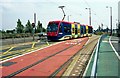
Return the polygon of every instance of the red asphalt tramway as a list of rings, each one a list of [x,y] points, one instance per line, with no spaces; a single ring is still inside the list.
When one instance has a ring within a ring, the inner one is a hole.
[[[85,38],[74,39],[70,40],[63,41],[63,42],[49,47],[41,50],[36,51],[32,53],[19,57],[18,58],[7,61],[8,62],[15,62],[15,64],[8,66],[3,66],[0,68],[0,72],[2,69],[2,74],[3,78],[5,76],[12,76],[10,77],[15,76],[13,77],[20,76],[18,77],[26,76],[30,77],[31,76],[49,76],[58,69],[74,55],[81,49],[82,49],[83,45],[87,42],[88,38],[89,37],[85,37]]]

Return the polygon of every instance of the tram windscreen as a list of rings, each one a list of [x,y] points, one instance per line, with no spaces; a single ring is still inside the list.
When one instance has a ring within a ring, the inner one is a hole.
[[[58,24],[60,24],[55,22],[51,22],[48,24],[47,31],[50,32],[56,32],[58,29]]]

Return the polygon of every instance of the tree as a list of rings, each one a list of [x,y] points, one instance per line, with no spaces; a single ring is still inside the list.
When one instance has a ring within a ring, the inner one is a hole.
[[[32,33],[33,28],[29,20],[28,21],[25,28],[25,32],[28,33]]]
[[[0,31],[2,34],[7,32],[4,31],[6,30],[1,29],[3,30],[0,30]]]
[[[106,31],[108,34],[109,29],[107,26]]]
[[[38,33],[42,32],[42,22],[41,24],[39,20],[38,23],[36,31]]]
[[[15,29],[11,30],[6,30],[6,33],[11,33],[11,34],[15,33]]]
[[[98,30],[101,31],[101,28],[99,24]]]
[[[23,33],[24,31],[24,27],[21,22],[20,19],[18,19],[17,24],[17,25],[16,29],[17,33]]]
[[[47,32],[45,28],[42,28],[43,32]]]
[[[101,31],[103,31],[103,23],[101,23]]]

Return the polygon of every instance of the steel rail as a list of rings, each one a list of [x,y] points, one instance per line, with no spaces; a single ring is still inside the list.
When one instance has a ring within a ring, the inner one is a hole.
[[[72,61],[74,57],[78,54],[80,54],[78,53],[82,50],[81,49],[75,54],[67,61],[59,68],[50,75],[50,78],[55,78],[58,73],[71,61]],[[90,44],[94,41],[98,39],[99,38],[95,38],[95,39],[88,43],[89,44]],[[84,47],[82,48],[84,48],[88,47],[86,46]],[[77,76],[80,77],[80,76],[81,75]]]

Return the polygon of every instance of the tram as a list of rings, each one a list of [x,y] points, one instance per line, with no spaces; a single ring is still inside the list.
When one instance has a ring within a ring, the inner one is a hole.
[[[75,38],[84,37],[88,36],[92,36],[93,29],[92,26],[84,25],[76,22],[72,22],[60,21],[51,21],[48,23],[47,30],[47,36],[48,40],[63,40]]]

